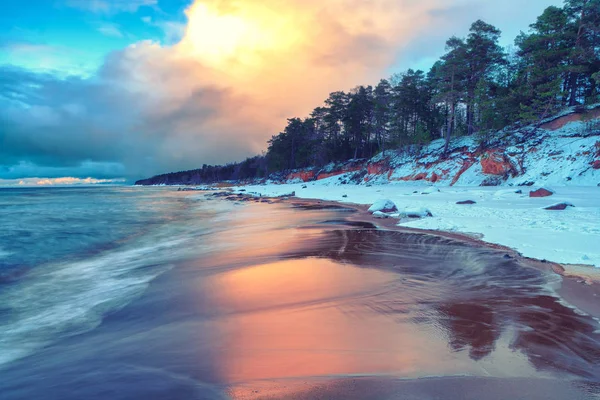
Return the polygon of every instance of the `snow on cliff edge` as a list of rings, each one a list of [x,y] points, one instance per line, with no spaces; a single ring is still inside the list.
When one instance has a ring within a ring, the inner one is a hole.
[[[583,114],[565,113],[547,121],[540,129],[526,128],[519,131],[497,133],[483,149],[474,137],[454,138],[451,143],[449,154],[442,156],[443,140],[437,140],[412,153],[388,151],[369,160],[355,160],[338,165],[329,165],[323,168],[299,170],[283,176],[283,181],[270,180],[265,184],[246,187],[247,191],[269,196],[276,196],[292,192],[298,197],[371,205],[379,200],[388,199],[395,203],[399,211],[421,208],[431,210],[433,217],[402,222],[408,226],[425,229],[461,232],[481,236],[483,240],[511,247],[526,256],[566,264],[600,265],[600,108],[596,107]],[[543,186],[556,192],[551,197],[537,198],[529,197],[529,192]],[[544,210],[558,201],[574,205],[562,211]],[[457,204],[468,200],[476,203],[471,205]]]

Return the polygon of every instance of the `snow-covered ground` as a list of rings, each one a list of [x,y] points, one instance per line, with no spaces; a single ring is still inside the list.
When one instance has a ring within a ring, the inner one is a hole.
[[[340,176],[307,183],[243,186],[247,193],[255,193],[264,196],[280,196],[293,192],[300,198],[329,200],[341,202],[370,205],[380,199],[391,199],[397,206],[401,214],[403,210],[429,209],[434,216],[400,223],[410,227],[481,235],[483,240],[514,248],[525,256],[566,264],[579,264],[600,266],[600,187],[592,186],[585,187],[563,186],[550,187],[556,192],[553,196],[542,198],[529,198],[529,191],[538,187],[456,187],[440,186],[433,190],[426,185],[391,184],[367,186],[363,185],[339,185]],[[550,211],[542,209],[559,202],[567,202],[575,205],[563,211]],[[473,205],[457,205],[457,201],[475,200]]]

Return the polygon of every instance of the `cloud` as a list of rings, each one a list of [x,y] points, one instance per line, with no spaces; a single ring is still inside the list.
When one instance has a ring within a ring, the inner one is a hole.
[[[125,36],[117,24],[109,23],[103,22],[97,29],[100,33],[107,37],[122,38]]]
[[[441,21],[438,15],[448,8],[446,0],[327,0],[197,0],[186,12],[188,22],[179,40],[171,46],[144,41],[110,54],[95,75],[86,79],[74,77],[61,78],[11,67],[0,67],[0,149],[0,178],[18,178],[19,171],[33,177],[36,168],[56,177],[59,173],[80,178],[90,176],[138,178],[164,172],[196,168],[204,164],[232,162],[259,153],[266,148],[266,141],[283,128],[288,117],[305,116],[334,90],[346,90],[356,85],[374,83],[386,75],[392,65],[412,56],[405,51],[416,38],[437,37],[436,24],[443,23],[448,31],[457,27],[450,21]],[[127,9],[146,2],[127,2]],[[422,52],[419,57],[429,56],[421,48],[410,50]],[[104,9],[100,1],[94,7]]]
[[[121,12],[127,12],[134,13],[140,8],[146,6],[156,6],[159,0],[65,0],[64,3],[66,6],[96,13],[103,14],[113,14]]]
[[[89,177],[87,178],[62,177],[60,178],[27,178],[10,180],[4,179],[0,179],[0,187],[15,186],[24,187],[47,186],[67,186],[84,185],[121,184],[126,181],[123,179],[98,179]]]

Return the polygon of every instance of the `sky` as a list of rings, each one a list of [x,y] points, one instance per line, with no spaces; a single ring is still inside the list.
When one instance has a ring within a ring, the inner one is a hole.
[[[283,129],[287,118],[306,116],[334,90],[348,90],[360,84],[376,84],[378,80],[410,68],[428,69],[444,52],[444,42],[452,35],[465,36],[471,23],[479,18],[502,29],[502,46],[510,46],[520,31],[525,30],[548,5],[562,5],[560,0],[366,0],[3,0],[0,4],[0,185],[102,184],[127,182],[161,173],[197,168],[203,165],[238,161],[265,151],[268,139]]]

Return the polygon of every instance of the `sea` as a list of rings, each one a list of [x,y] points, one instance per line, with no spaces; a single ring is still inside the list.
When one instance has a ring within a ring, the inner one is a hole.
[[[588,399],[600,395],[600,337],[597,320],[564,302],[556,293],[562,281],[557,275],[526,266],[498,250],[481,248],[429,234],[381,229],[356,216],[356,210],[336,205],[228,196],[206,191],[179,191],[175,187],[86,187],[0,188],[0,399],[306,399],[319,398],[502,399],[509,398]]]

